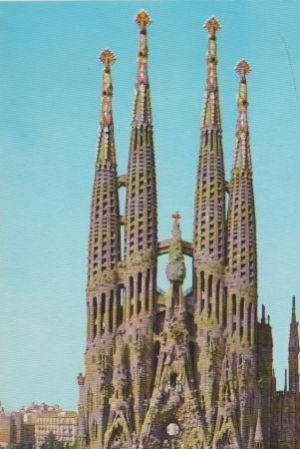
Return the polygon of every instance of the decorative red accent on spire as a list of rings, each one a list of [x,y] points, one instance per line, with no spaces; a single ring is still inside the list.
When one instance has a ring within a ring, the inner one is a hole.
[[[211,18],[207,20],[203,26],[203,28],[207,29],[210,34],[211,37],[215,37],[217,31],[219,31],[222,27],[219,21],[213,16]]]
[[[147,27],[153,22],[150,16],[145,10],[141,10],[136,16],[135,21],[138,25],[140,29],[140,38],[138,54],[138,68],[137,83],[137,87],[141,85],[148,85],[149,82],[148,77],[148,57],[147,34]]]
[[[114,54],[108,49],[105,49],[99,56],[99,60],[103,63],[105,67],[103,72],[102,89],[102,105],[101,122],[102,126],[108,125],[112,124],[112,103],[113,89],[111,71],[111,65],[115,62],[116,58]]]
[[[195,206],[194,239],[194,262],[197,269],[201,266],[207,265],[208,262],[221,270],[221,266],[224,262],[225,258],[225,186],[222,141],[221,115],[220,110],[217,71],[217,50],[216,33],[222,27],[216,18],[212,17],[204,24],[204,28],[207,29],[209,34],[207,56],[207,76],[204,99],[204,106],[201,133],[201,145],[198,166]]]
[[[99,55],[99,59],[104,65],[102,81],[102,103],[95,175],[93,191],[90,226],[89,251],[88,286],[98,287],[101,275],[104,271],[115,269],[120,259],[120,240],[119,207],[114,132],[112,109],[113,86],[111,72],[111,66],[116,59],[114,54],[110,50],[106,49]]]
[[[238,74],[239,73],[242,79],[245,79],[246,75],[251,72],[251,67],[249,63],[244,59],[243,59],[236,65],[235,70]]]
[[[217,126],[221,127],[220,112],[218,93],[217,68],[218,61],[217,58],[217,48],[216,33],[221,27],[221,26],[217,19],[213,17],[204,24],[204,28],[208,29],[209,35],[207,55],[207,76],[205,96],[205,103],[203,119],[203,127],[208,126]]]
[[[233,167],[230,185],[230,197],[228,210],[227,231],[227,284],[233,288],[246,287],[248,288],[253,287],[253,293],[257,289],[257,260],[256,237],[255,210],[252,174],[252,168],[249,130],[247,113],[248,103],[246,76],[250,71],[250,66],[247,61],[243,60],[235,68],[236,72],[240,75],[239,89],[237,99],[238,114],[236,132],[236,143],[233,161]],[[256,294],[248,300],[254,302],[253,308],[256,307],[257,301]]]
[[[106,68],[110,67],[116,60],[116,58],[114,54],[108,49],[106,49],[102,51],[99,56],[99,60],[104,64]]]
[[[247,61],[243,59],[239,62],[235,68],[235,70],[240,76],[240,82],[238,94],[237,99],[238,115],[236,133],[236,148],[233,167],[236,168],[251,169],[252,166],[251,157],[249,136],[248,117],[248,102],[247,85],[246,78],[247,74],[251,71],[251,67]]]
[[[139,26],[141,30],[141,31],[145,30],[147,26],[151,24],[152,22],[151,15],[150,17],[149,13],[144,10],[142,10],[138,12],[136,16],[135,21]]]
[[[131,129],[130,149],[128,162],[125,219],[125,234],[124,238],[126,263],[130,268],[131,261],[138,255],[143,256],[148,253],[145,263],[140,265],[139,269],[141,278],[139,282],[146,287],[154,276],[156,269],[157,232],[157,213],[155,163],[153,139],[150,89],[148,75],[148,57],[147,28],[151,21],[150,15],[143,10],[138,13],[135,20],[139,27],[139,38],[138,63],[134,102],[133,117]],[[141,287],[134,286],[128,294],[132,301],[133,314],[151,310],[154,304],[155,288],[141,300],[137,292]],[[137,301],[141,301],[141,309],[137,305]],[[132,297],[131,291],[135,292]],[[128,318],[131,316],[129,312]]]

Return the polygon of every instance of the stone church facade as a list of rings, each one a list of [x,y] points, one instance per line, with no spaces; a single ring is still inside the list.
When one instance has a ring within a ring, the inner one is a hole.
[[[213,17],[204,24],[208,34],[207,71],[195,197],[193,242],[182,240],[179,213],[173,214],[173,227],[170,239],[158,242],[157,229],[157,198],[154,145],[148,67],[147,30],[152,18],[143,10],[135,18],[139,28],[138,63],[127,174],[118,177],[112,108],[113,89],[111,67],[116,58],[110,50],[104,50],[99,57],[103,65],[102,108],[90,221],[87,298],[87,344],[85,356],[85,373],[77,376],[80,389],[78,438],[81,449],[226,449],[300,449],[300,404],[298,362],[299,349],[298,324],[293,300],[289,348],[289,370],[284,391],[277,391],[272,358],[272,330],[263,306],[261,319],[257,318],[257,259],[255,211],[248,118],[247,74],[251,71],[248,62],[243,59],[235,68],[239,78],[237,106],[236,143],[230,182],[226,182],[224,173],[221,118],[217,69],[217,34],[221,24]],[[170,254],[166,272],[170,284],[166,295],[157,288],[157,260],[161,254]],[[185,295],[182,287],[186,272],[184,259],[185,254],[193,259],[193,288]],[[126,189],[125,215],[120,215],[119,190],[122,186]]]

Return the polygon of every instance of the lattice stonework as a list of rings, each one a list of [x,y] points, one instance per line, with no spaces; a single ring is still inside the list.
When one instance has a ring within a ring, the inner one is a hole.
[[[256,239],[255,209],[253,187],[249,131],[247,115],[248,103],[246,77],[250,70],[249,64],[243,60],[235,67],[241,78],[237,102],[238,108],[238,116],[236,134],[236,143],[230,188],[230,197],[228,215],[228,232],[227,255],[227,276],[228,282],[232,287],[249,286],[256,287],[257,280]]]
[[[128,259],[134,254],[138,252],[155,250],[157,241],[156,194],[155,163],[154,154],[152,124],[150,94],[150,89],[148,75],[148,58],[147,35],[147,27],[151,22],[150,16],[143,12],[137,16],[136,21],[140,28],[140,40],[138,54],[138,66],[131,135],[130,150],[128,165],[128,175],[125,220],[125,254]]]
[[[89,249],[89,260],[88,275],[89,281],[96,281],[97,277],[101,273],[115,268],[120,259],[120,240],[119,207],[116,162],[113,121],[112,112],[112,99],[113,91],[110,66],[114,62],[115,57],[108,49],[101,53],[100,58],[105,66],[103,73],[102,100],[102,107],[100,123],[100,131],[97,156],[91,211]]]
[[[221,124],[217,72],[216,31],[221,27],[216,19],[212,18],[205,25],[209,32],[209,36],[207,60],[207,79],[205,93],[203,119],[201,130],[201,144],[197,178],[195,205],[194,246],[194,263],[196,271],[202,265],[210,263],[219,265],[224,263],[225,239],[225,191]]]

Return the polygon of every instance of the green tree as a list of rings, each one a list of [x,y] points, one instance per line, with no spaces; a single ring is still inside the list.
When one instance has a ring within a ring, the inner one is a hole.
[[[18,443],[11,443],[8,447],[8,449],[26,449],[26,444],[22,442]]]
[[[41,447],[41,449],[62,449],[64,448],[63,443],[58,440],[57,439],[53,432],[50,432],[47,436],[44,442]]]

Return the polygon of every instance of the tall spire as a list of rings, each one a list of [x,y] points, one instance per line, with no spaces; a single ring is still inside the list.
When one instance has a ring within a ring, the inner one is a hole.
[[[113,90],[111,70],[111,65],[116,61],[115,55],[110,50],[106,49],[98,56],[100,60],[104,65],[102,87],[102,108],[100,122],[100,133],[98,149],[98,162],[103,162],[109,159],[112,163],[116,163],[114,133],[113,125],[112,104]]]
[[[147,31],[147,27],[151,24],[152,20],[149,14],[146,11],[142,10],[136,15],[135,21],[138,25],[140,30],[139,35],[138,64],[136,84],[136,92],[134,104],[134,112],[133,121],[137,124],[151,124],[152,120],[150,96],[148,72],[148,52]]]
[[[220,291],[220,282],[225,256],[225,185],[222,140],[221,120],[217,74],[217,61],[216,33],[222,27],[216,18],[212,17],[204,25],[208,32],[207,73],[207,78],[205,90],[203,119],[201,130],[201,139],[195,199],[194,236],[194,269],[196,278],[197,294],[197,302],[202,311],[210,314],[219,308],[216,304],[217,298],[211,298],[211,292]]]
[[[217,46],[216,33],[221,29],[221,25],[216,18],[213,17],[206,21],[203,27],[207,30],[209,35],[207,55],[207,75],[205,95],[205,101],[203,117],[203,128],[207,128],[216,127],[221,129],[221,122],[218,87],[217,70],[218,59],[217,58]]]
[[[130,151],[128,164],[125,221],[125,249],[126,267],[129,273],[135,271],[135,275],[128,278],[129,299],[132,304],[128,307],[130,317],[141,311],[148,311],[152,309],[156,290],[155,286],[156,272],[157,230],[157,208],[155,163],[151,111],[150,92],[148,72],[148,61],[147,28],[151,22],[151,16],[142,9],[137,15],[135,20],[139,27],[138,67],[135,90],[134,107],[131,131]],[[145,298],[141,301],[138,297],[139,293]]]
[[[250,71],[250,67],[247,61],[243,60],[234,68],[240,77],[239,89],[237,99],[238,117],[236,131],[236,142],[230,186],[230,194],[227,225],[227,252],[226,285],[230,294],[230,329],[233,334],[237,330],[241,338],[247,340],[249,344],[253,345],[256,326],[257,288],[257,267],[255,211],[249,133],[247,113],[248,107],[246,76]]]
[[[110,50],[106,49],[98,56],[104,66],[102,81],[102,107],[100,117],[99,132],[90,219],[88,258],[87,305],[87,347],[85,355],[85,374],[78,377],[80,389],[79,420],[79,444],[81,448],[86,448],[86,442],[97,437],[99,442],[103,440],[109,409],[109,392],[112,388],[111,382],[112,376],[112,345],[116,329],[120,323],[122,307],[118,294],[117,274],[120,260],[120,224],[117,171],[115,148],[112,106],[113,87],[112,83],[111,66],[116,58]]]
[[[290,326],[289,347],[289,391],[295,392],[299,392],[299,353],[300,349],[299,344],[298,322],[296,316],[296,301],[294,295],[292,306],[292,314]]]
[[[252,176],[252,168],[250,148],[249,131],[247,115],[248,104],[247,91],[246,76],[250,71],[250,67],[247,61],[243,60],[234,68],[240,76],[240,81],[237,99],[238,115],[236,134],[236,143],[230,187],[230,198],[228,216],[228,249],[227,251],[228,273],[231,277],[231,282],[237,285],[256,286],[256,239],[254,198]]]
[[[100,128],[95,173],[91,210],[89,244],[88,291],[88,295],[93,297],[89,299],[90,315],[90,334],[94,337],[108,329],[109,314],[108,310],[108,297],[105,304],[101,305],[96,293],[97,289],[103,290],[103,299],[106,294],[103,289],[106,284],[114,284],[114,276],[120,257],[119,205],[117,175],[112,107],[112,97],[113,93],[111,67],[116,58],[110,50],[106,49],[99,56],[100,61],[104,64],[102,83],[102,107],[100,119]],[[101,308],[101,317],[98,316]]]
[[[236,66],[235,70],[240,76],[240,84],[237,98],[238,114],[236,136],[236,149],[234,157],[233,166],[234,168],[245,169],[251,170],[252,166],[251,157],[249,135],[248,118],[248,102],[247,85],[246,76],[251,70],[249,63],[245,60],[241,60],[239,64]]]

